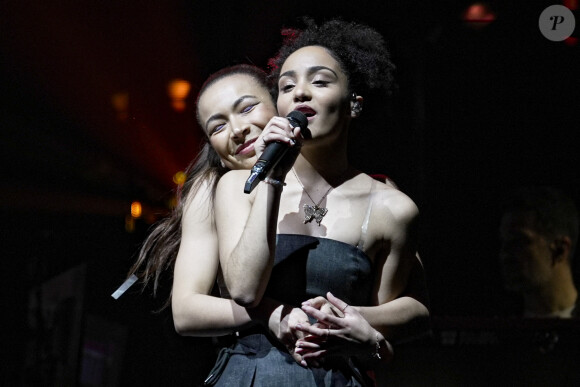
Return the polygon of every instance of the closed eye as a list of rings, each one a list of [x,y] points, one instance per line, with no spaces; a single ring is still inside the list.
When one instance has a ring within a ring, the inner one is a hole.
[[[221,131],[222,131],[226,124],[224,123],[220,124],[219,124],[211,128],[209,132],[211,137],[213,135],[218,133]]]
[[[256,102],[255,104],[251,104],[247,106],[246,106],[240,111],[244,114],[251,112],[257,104]]]
[[[291,84],[287,84],[289,85],[286,85],[280,88],[280,90],[284,92],[288,92],[292,90],[294,87],[295,86]]]

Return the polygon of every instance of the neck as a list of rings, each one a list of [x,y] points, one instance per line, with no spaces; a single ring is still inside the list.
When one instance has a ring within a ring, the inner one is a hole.
[[[321,143],[316,140],[312,140],[304,144],[301,153],[294,164],[294,168],[296,172],[300,177],[304,185],[309,186],[313,183],[322,178],[331,185],[335,187],[345,181],[346,177],[351,174],[353,168],[349,165],[347,154],[347,141],[346,136],[340,136],[337,140],[327,143]]]
[[[307,188],[320,186],[322,181],[328,185],[335,187],[340,185],[353,176],[354,172],[354,168],[351,167],[346,160],[331,160],[316,164],[311,162],[306,156],[301,154],[297,159],[293,167],[295,172],[299,177],[303,185]]]
[[[573,282],[571,275],[568,271],[554,277],[549,285],[539,288],[534,291],[524,294],[524,300],[525,314],[531,316],[546,316],[557,315],[561,312],[569,309],[575,305],[578,294]]]

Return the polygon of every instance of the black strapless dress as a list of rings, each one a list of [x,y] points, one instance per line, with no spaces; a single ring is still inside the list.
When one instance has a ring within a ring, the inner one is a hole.
[[[288,234],[278,234],[275,264],[265,296],[298,307],[303,301],[318,296],[325,296],[328,291],[349,304],[361,306],[370,305],[374,279],[371,260],[365,253],[356,247],[339,241],[302,235]],[[222,362],[223,366],[215,385],[222,386],[363,386],[368,385],[369,381],[364,371],[355,366],[351,359],[343,358],[328,359],[323,368],[305,368],[298,364],[279,343],[264,330],[254,328],[247,331],[239,332],[235,345],[231,348],[223,349],[217,362]]]

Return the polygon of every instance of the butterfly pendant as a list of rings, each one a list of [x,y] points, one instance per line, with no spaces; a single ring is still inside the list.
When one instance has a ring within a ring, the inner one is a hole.
[[[303,208],[305,213],[304,224],[308,223],[315,219],[319,226],[320,226],[321,222],[323,218],[327,213],[328,212],[327,208],[321,207],[315,206],[317,205],[312,206],[307,204],[304,204]]]

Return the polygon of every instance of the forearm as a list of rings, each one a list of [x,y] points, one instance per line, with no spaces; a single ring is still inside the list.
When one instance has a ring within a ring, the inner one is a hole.
[[[260,184],[257,188],[257,192],[244,228],[238,242],[223,264],[225,281],[232,298],[242,306],[251,307],[256,305],[260,302],[269,280],[274,261],[276,240],[276,232],[278,211],[281,192],[281,188],[266,184]]]
[[[426,305],[413,297],[404,296],[378,306],[368,307],[355,307],[359,312],[369,323],[374,328],[383,334],[388,341],[399,342],[411,339],[428,333],[430,328],[429,323],[429,312]]]
[[[181,335],[186,336],[196,336],[200,337],[209,336],[220,336],[229,334],[246,328],[250,326],[258,324],[266,326],[271,314],[279,304],[269,300],[265,300],[256,307],[251,309],[247,309],[239,305],[231,299],[227,299],[201,294],[192,294],[178,301],[174,300],[172,306],[174,323],[176,331]]]

